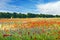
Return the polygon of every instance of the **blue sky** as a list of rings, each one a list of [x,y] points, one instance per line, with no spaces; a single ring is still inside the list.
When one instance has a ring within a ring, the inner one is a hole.
[[[60,12],[59,12],[60,11],[60,0],[0,0],[0,10],[1,12],[21,12],[21,13],[28,13],[28,12],[31,12],[31,13],[43,13],[43,14],[60,14]],[[57,11],[56,13],[54,12]],[[55,6],[57,6],[55,7]],[[59,11],[58,11],[59,10]]]

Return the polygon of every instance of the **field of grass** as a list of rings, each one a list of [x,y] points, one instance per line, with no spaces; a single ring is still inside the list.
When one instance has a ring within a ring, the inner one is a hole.
[[[60,40],[60,18],[20,18],[22,19],[17,18],[15,19],[0,19],[0,40]]]

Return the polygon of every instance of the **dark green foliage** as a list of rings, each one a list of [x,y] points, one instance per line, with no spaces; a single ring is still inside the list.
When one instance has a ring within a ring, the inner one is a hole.
[[[35,18],[37,15],[36,14],[28,13],[27,12],[27,17],[30,18]]]
[[[15,18],[40,18],[38,17],[43,18],[51,18],[60,17],[60,15],[56,15],[44,14],[37,14],[29,13],[25,14],[13,12],[14,13],[4,12],[0,12],[0,18],[12,18],[10,17]]]

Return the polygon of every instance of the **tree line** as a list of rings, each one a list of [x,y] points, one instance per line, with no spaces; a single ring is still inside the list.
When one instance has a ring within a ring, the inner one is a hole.
[[[29,13],[25,14],[13,12],[14,13],[6,12],[0,12],[0,18],[12,18],[10,17],[15,18],[49,18],[60,17],[60,15],[56,15],[46,14],[37,14]]]

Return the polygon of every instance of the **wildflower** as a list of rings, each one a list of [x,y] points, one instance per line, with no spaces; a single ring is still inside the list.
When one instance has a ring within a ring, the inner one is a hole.
[[[11,34],[3,34],[3,37],[12,36]]]
[[[32,39],[32,36],[29,37]]]
[[[31,32],[28,32],[28,36],[30,33]]]
[[[34,40],[38,39],[35,37],[34,37]]]
[[[60,31],[58,31],[58,34],[60,34]]]

